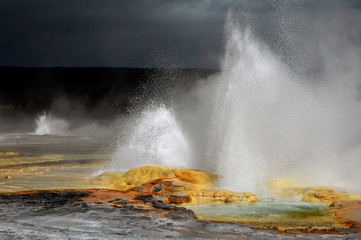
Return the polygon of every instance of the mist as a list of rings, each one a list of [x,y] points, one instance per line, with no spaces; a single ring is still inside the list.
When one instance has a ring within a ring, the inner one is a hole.
[[[168,69],[57,68],[47,69],[25,69],[0,68],[5,72],[13,74],[13,82],[9,83],[9,87],[19,90],[10,94],[4,87],[1,97],[2,132],[24,132],[41,135],[79,136],[99,139],[109,145],[108,155],[110,160],[102,171],[125,171],[131,168],[152,164],[191,168],[213,172],[220,176],[219,187],[239,191],[251,191],[261,195],[267,192],[267,182],[277,178],[285,178],[294,180],[304,186],[328,186],[354,192],[361,192],[357,183],[361,180],[359,175],[361,150],[361,106],[360,102],[361,66],[361,11],[352,1],[342,2],[336,1],[311,3],[307,1],[289,2],[269,1],[263,6],[248,2],[232,7],[225,18],[223,46],[218,63],[219,69],[175,69],[171,63]],[[163,53],[154,57],[162,66],[172,62],[172,54],[168,55]]]
[[[356,192],[361,190],[357,183],[361,180],[358,170],[361,166],[361,127],[359,120],[361,116],[360,93],[361,73],[360,30],[356,23],[360,20],[360,11],[345,4],[326,8],[325,12],[297,11],[301,4],[284,4],[276,7],[272,20],[277,24],[273,29],[275,36],[272,41],[265,41],[264,36],[254,29],[261,19],[249,19],[245,21],[232,11],[228,14],[225,29],[225,47],[220,72],[205,79],[199,79],[192,89],[181,95],[171,95],[168,100],[162,99],[150,102],[146,107],[137,109],[132,117],[141,116],[141,120],[127,126],[114,149],[111,157],[110,168],[123,170],[129,161],[132,167],[150,164],[162,164],[170,166],[194,168],[218,173],[221,178],[219,187],[239,191],[250,191],[263,194],[267,191],[266,186],[267,182],[276,178],[285,178],[296,180],[303,186],[328,186]],[[167,118],[161,118],[152,126],[153,119],[160,112],[169,114]],[[139,146],[134,146],[134,140],[146,136],[146,145],[139,141]],[[173,131],[178,133],[177,137],[165,134]],[[162,147],[172,151],[164,156]],[[138,151],[133,150],[142,147],[141,156],[137,156]],[[159,141],[168,143],[164,146],[158,145]]]

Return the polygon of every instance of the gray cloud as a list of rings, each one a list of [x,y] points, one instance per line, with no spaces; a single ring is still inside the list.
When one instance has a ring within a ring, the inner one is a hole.
[[[252,22],[259,35],[268,41],[278,40],[279,32],[275,31],[273,24],[281,13],[278,5],[280,1],[246,1],[190,0],[186,1],[164,0],[101,1],[91,0],[84,1],[62,0],[49,1],[45,0],[3,0],[0,4],[0,65],[41,66],[92,66],[133,67],[159,66],[176,67],[195,67],[216,68],[222,51],[223,33],[225,19],[228,9],[236,10],[242,22]],[[318,12],[326,8],[333,8],[332,1],[303,1],[298,7],[290,6],[297,12],[313,11]],[[348,0],[347,4],[356,8],[360,6],[359,2]]]

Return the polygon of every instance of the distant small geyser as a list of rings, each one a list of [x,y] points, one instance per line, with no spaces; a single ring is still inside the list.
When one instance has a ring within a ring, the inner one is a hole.
[[[70,124],[66,121],[61,119],[58,119],[44,112],[43,114],[37,116],[35,120],[36,124],[36,128],[35,133],[37,135],[63,135],[65,130],[67,130]]]

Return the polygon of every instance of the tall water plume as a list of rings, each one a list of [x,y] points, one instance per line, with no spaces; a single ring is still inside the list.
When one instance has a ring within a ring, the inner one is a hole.
[[[301,181],[306,185],[338,186],[355,190],[360,190],[356,183],[361,180],[354,168],[360,168],[360,147],[361,127],[356,121],[361,118],[361,106],[357,97],[360,78],[360,71],[356,64],[345,59],[341,65],[328,68],[329,59],[322,59],[326,67],[320,78],[304,79],[291,70],[288,65],[263,42],[255,38],[251,29],[233,23],[233,19],[228,17],[226,50],[220,73],[216,80],[214,109],[208,134],[208,159],[214,159],[218,173],[223,177],[219,186],[236,190],[262,192],[267,181],[280,176]],[[359,52],[354,52],[352,56],[360,60]],[[346,64],[348,71],[342,70]],[[332,56],[332,52],[327,53]]]

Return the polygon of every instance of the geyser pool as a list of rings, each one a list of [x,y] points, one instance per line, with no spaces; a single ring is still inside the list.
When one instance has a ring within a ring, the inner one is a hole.
[[[135,167],[153,164],[193,168],[210,171],[220,175],[221,179],[218,187],[239,191],[251,191],[260,195],[267,194],[266,183],[275,178],[287,178],[297,182],[304,186],[324,186],[337,187],[355,192],[360,192],[361,176],[358,172],[360,168],[361,144],[361,108],[358,87],[360,83],[360,65],[354,62],[361,63],[361,54],[353,44],[328,47],[325,43],[317,56],[324,66],[318,75],[300,74],[292,69],[277,52],[277,47],[271,47],[256,37],[251,27],[237,24],[230,14],[226,24],[226,44],[220,72],[206,80],[201,81],[187,94],[180,99],[174,99],[170,102],[152,103],[130,116],[129,124],[122,128],[117,145],[112,153],[112,160],[108,169],[122,171]],[[332,37],[347,41],[348,35],[335,33]],[[340,51],[344,53],[342,60],[334,58]]]
[[[299,228],[304,229],[310,226],[316,226],[322,228],[327,228],[334,225],[325,208],[327,204],[319,203],[284,202],[257,202],[259,203],[243,204],[213,204],[191,205],[186,205],[186,207],[194,211],[202,219],[207,220],[238,223],[256,227],[271,227],[269,228],[277,227],[278,229]]]

